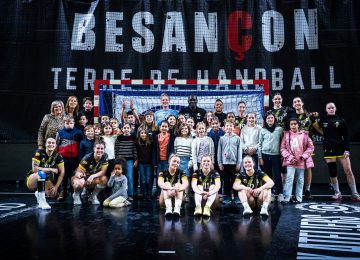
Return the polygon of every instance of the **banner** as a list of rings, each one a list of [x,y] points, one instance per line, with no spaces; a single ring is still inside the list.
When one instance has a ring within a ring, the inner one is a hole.
[[[278,1],[274,0],[244,1],[179,1],[93,0],[1,0],[0,5],[0,92],[0,140],[35,140],[41,120],[50,109],[51,102],[56,99],[66,100],[69,95],[76,95],[79,99],[93,95],[93,80],[98,79],[269,79],[272,93],[279,92],[284,96],[284,105],[291,106],[293,97],[299,96],[304,100],[306,110],[323,113],[327,102],[332,101],[336,103],[339,113],[347,120],[352,141],[360,141],[360,121],[353,119],[354,111],[360,110],[358,81],[360,76],[359,20],[360,8],[356,1]]]

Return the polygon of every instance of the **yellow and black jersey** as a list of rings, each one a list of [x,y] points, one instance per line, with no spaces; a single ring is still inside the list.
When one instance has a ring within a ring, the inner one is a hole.
[[[264,172],[260,170],[255,170],[254,174],[251,176],[247,175],[245,171],[243,171],[237,174],[236,175],[235,181],[239,181],[245,186],[254,189],[261,187],[264,183],[265,182],[265,178],[269,176]]]
[[[185,179],[187,180],[187,176],[186,176],[185,172],[178,169],[177,169],[175,173],[172,176],[168,170],[167,170],[160,172],[158,177],[159,179],[161,178],[165,181],[163,182],[168,182],[173,186],[177,183],[178,183],[182,184],[182,180]]]
[[[37,149],[34,156],[32,159],[32,161],[36,163],[39,167],[46,168],[56,168],[64,163],[63,157],[58,153],[54,151],[50,156],[46,153],[46,151],[42,149]]]
[[[95,174],[100,171],[103,167],[107,167],[108,165],[108,156],[105,152],[104,155],[99,159],[101,160],[96,161],[94,157],[94,153],[90,153],[85,156],[84,157],[81,161],[78,167],[86,173],[86,177],[88,177],[93,174]]]
[[[215,180],[220,180],[220,176],[218,172],[213,170],[208,173],[210,174],[206,175],[204,174],[202,170],[198,170],[192,174],[192,180],[197,180],[197,185],[201,185],[202,186],[204,190],[209,190],[209,189],[211,185],[215,185]]]

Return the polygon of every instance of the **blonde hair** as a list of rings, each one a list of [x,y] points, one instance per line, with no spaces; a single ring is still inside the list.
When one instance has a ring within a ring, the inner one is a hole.
[[[70,112],[69,111],[70,106],[69,108],[70,99],[75,98],[77,101],[77,106],[75,108],[73,113],[76,114],[78,113],[79,107],[79,102],[77,97],[75,96],[69,96],[67,100],[66,104],[65,108],[66,106],[66,112]]]
[[[62,115],[63,117],[65,113],[64,104],[61,100],[56,100],[52,102],[51,105],[50,113],[53,115],[54,115],[54,107],[58,105],[60,105],[62,108]]]

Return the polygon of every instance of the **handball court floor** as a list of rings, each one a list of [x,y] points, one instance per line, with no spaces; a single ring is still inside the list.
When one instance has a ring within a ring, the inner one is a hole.
[[[26,192],[22,183],[18,184],[6,182],[0,182],[0,237],[1,259],[154,259],[284,259],[360,259],[360,203],[351,202],[349,196],[345,196],[342,202],[335,203],[330,200],[328,186],[313,185],[313,194],[322,194],[311,200],[298,205],[292,204],[284,206],[276,202],[269,205],[269,218],[260,217],[258,212],[249,217],[242,217],[242,206],[235,204],[222,206],[213,212],[211,218],[193,217],[194,205],[193,201],[184,205],[181,218],[165,218],[156,201],[135,200],[131,206],[117,209],[108,209],[98,205],[84,204],[80,206],[74,206],[69,195],[67,201],[60,203],[50,200],[51,210],[39,210],[33,193]],[[342,190],[349,190],[345,185]]]

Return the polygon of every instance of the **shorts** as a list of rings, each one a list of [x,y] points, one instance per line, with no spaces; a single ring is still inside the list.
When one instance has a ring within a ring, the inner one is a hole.
[[[341,158],[343,158],[345,150],[346,149],[342,146],[337,146],[330,148],[325,148],[324,146],[324,159]]]

